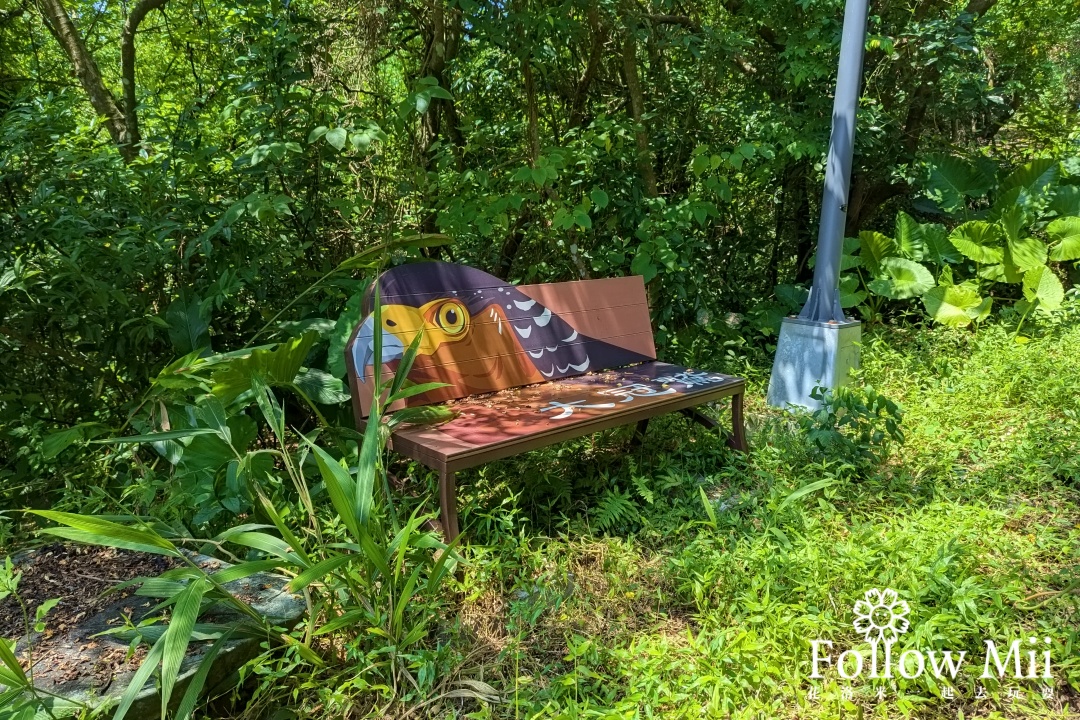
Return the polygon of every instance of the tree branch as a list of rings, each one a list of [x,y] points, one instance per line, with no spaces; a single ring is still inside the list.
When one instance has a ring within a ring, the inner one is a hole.
[[[128,143],[127,131],[124,114],[112,94],[105,85],[98,66],[60,0],[39,0],[38,4],[47,28],[71,62],[75,73],[87,95],[92,106],[97,113],[105,118],[105,125],[114,142],[120,149],[126,160],[130,160],[134,154]]]
[[[141,142],[137,112],[137,102],[135,82],[135,66],[136,60],[135,37],[139,25],[150,11],[163,7],[169,0],[140,0],[131,11],[124,23],[121,38],[121,75],[124,103],[123,111],[127,134],[127,141],[133,154],[137,152],[138,146]]]

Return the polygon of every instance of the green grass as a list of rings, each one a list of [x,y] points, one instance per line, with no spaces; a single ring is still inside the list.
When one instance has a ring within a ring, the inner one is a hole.
[[[414,717],[579,718],[1075,717],[1080,698],[1077,594],[1038,595],[1076,583],[1080,553],[1080,326],[1072,325],[1022,345],[994,326],[973,333],[891,329],[866,334],[863,352],[863,380],[904,405],[907,442],[871,471],[856,471],[840,458],[819,458],[803,442],[789,417],[766,408],[762,401],[767,366],[752,367],[749,419],[753,451],[746,459],[730,453],[719,440],[675,417],[654,423],[642,449],[627,453],[627,432],[613,432],[463,473],[464,525],[471,536],[471,565],[463,575],[456,615],[448,616],[438,639],[443,646],[431,697],[468,687],[462,680],[480,680],[496,688],[505,702],[487,705],[450,695],[416,710]],[[946,700],[931,679],[895,680],[879,702],[875,680],[845,681],[831,668],[822,680],[810,680],[810,639],[831,639],[834,653],[865,644],[852,627],[852,605],[870,587],[892,587],[910,604],[911,630],[899,639],[895,655],[907,648],[967,650],[970,658],[955,684],[956,699]],[[1031,635],[1052,637],[1054,699],[1043,700],[1040,681],[980,681],[985,637],[1001,644]],[[708,520],[699,488],[705,490],[716,512],[715,525]],[[827,486],[790,499],[797,490],[822,479]],[[980,682],[989,698],[974,700]],[[415,491],[426,492],[421,472]]]

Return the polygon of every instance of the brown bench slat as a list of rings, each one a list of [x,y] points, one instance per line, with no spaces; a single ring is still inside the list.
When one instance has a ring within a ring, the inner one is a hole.
[[[712,372],[707,373],[661,362],[651,362],[640,365],[525,387],[505,390],[495,394],[456,401],[448,405],[458,416],[439,426],[404,426],[393,435],[392,448],[434,469],[456,471],[602,430],[632,423],[661,414],[673,412],[744,392],[745,380]],[[680,375],[694,384],[676,381],[664,383],[655,379]]]

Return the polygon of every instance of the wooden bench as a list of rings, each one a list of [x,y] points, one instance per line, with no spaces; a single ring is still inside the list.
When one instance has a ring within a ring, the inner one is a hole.
[[[516,286],[471,267],[439,262],[402,265],[380,275],[378,283],[381,306],[382,378],[389,382],[404,351],[422,327],[425,333],[407,380],[414,383],[443,382],[448,386],[405,400],[408,407],[445,402],[456,412],[454,419],[438,425],[401,425],[391,437],[390,448],[439,472],[443,533],[452,541],[458,534],[455,472],[616,426],[637,423],[637,440],[652,416],[678,411],[714,430],[720,424],[694,408],[730,396],[733,421],[727,444],[736,449],[746,451],[742,409],[745,380],[657,361],[644,283],[640,276]],[[374,320],[368,298],[365,316],[345,348],[357,427],[362,427],[372,405]]]

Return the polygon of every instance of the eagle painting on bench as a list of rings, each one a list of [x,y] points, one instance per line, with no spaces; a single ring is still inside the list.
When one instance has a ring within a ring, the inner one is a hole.
[[[382,362],[394,368],[421,327],[425,331],[408,379],[414,383],[442,382],[450,385],[413,398],[408,404],[419,405],[588,373],[591,369],[616,367],[652,359],[644,355],[579,333],[568,321],[512,285],[476,268],[441,262],[402,265],[384,273],[378,281],[381,310]],[[351,346],[351,364],[361,384],[368,384],[373,373],[375,320],[370,313],[356,330]]]

